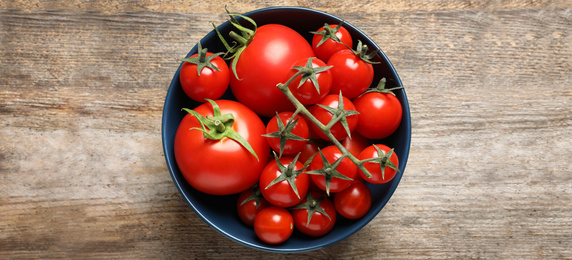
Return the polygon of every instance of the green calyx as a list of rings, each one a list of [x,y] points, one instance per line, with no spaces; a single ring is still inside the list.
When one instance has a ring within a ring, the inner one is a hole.
[[[236,78],[240,79],[237,74],[236,67],[238,60],[240,56],[244,50],[248,45],[253,38],[256,32],[257,28],[256,22],[252,19],[246,16],[238,14],[232,14],[225,6],[225,9],[230,18],[230,22],[238,31],[238,33],[234,31],[229,32],[229,36],[234,40],[234,44],[232,46],[227,42],[218,29],[214,23],[212,23],[213,27],[217,34],[219,38],[225,47],[227,51],[224,56],[224,59],[228,60],[232,60],[231,65],[232,70]],[[242,18],[254,26],[254,29],[250,29],[241,25],[236,17]]]
[[[295,181],[298,176],[303,173],[307,166],[297,171],[295,168],[296,163],[298,160],[300,153],[286,166],[281,163],[278,156],[274,153],[275,160],[281,174],[270,183],[265,189],[267,189],[276,184],[285,180],[287,181],[298,198],[300,197]]]
[[[311,194],[311,192],[308,192],[306,198],[306,202],[290,208],[291,210],[298,209],[304,209],[308,211],[307,223],[306,226],[309,226],[311,219],[316,211],[324,215],[329,219],[331,220],[331,218],[320,205],[320,204],[326,197],[325,195],[319,198],[314,198]]]
[[[386,88],[386,78],[382,78],[378,84],[375,88],[371,88],[366,91],[359,96],[366,94],[367,93],[375,92],[382,93],[391,94],[395,96],[395,93],[392,92],[395,90],[403,89],[403,87]]]
[[[250,201],[254,200],[255,201],[255,205],[257,209],[260,205],[260,201],[263,197],[260,191],[258,184],[255,184],[251,189],[252,194],[243,200],[240,205],[242,206],[243,205]]]
[[[185,58],[179,60],[183,61],[198,65],[197,66],[197,73],[199,77],[201,75],[201,71],[206,67],[216,71],[220,71],[220,69],[213,64],[212,60],[222,54],[225,54],[222,52],[216,53],[209,56],[207,56],[207,48],[202,48],[200,41],[198,43],[198,55],[197,57]]]
[[[286,125],[284,125],[277,111],[276,115],[276,119],[278,128],[278,131],[263,135],[264,137],[273,138],[280,138],[280,146],[279,157],[282,157],[283,151],[287,141],[289,140],[302,141],[308,141],[308,139],[303,138],[292,133],[292,131],[299,119],[299,117],[292,120],[293,116],[291,119],[287,121]]]
[[[357,45],[356,50],[351,49],[353,53],[359,57],[362,60],[367,63],[372,64],[377,64],[380,62],[374,62],[370,60],[375,57],[378,51],[378,50],[367,53],[369,51],[369,47],[361,42],[361,40],[358,40],[358,44]]]
[[[339,97],[338,106],[337,108],[334,108],[318,104],[320,107],[326,110],[332,114],[333,116],[332,118],[326,127],[326,128],[330,129],[335,123],[340,122],[349,137],[351,138],[351,132],[347,121],[347,117],[353,115],[359,114],[359,112],[352,110],[345,110],[344,108],[342,92],[340,91]]]
[[[317,78],[317,74],[326,71],[334,66],[317,67],[313,67],[312,62],[315,57],[310,57],[312,58],[309,58],[305,66],[304,67],[300,66],[294,66],[293,69],[297,70],[300,74],[301,72],[302,77],[299,84],[296,88],[300,88],[308,79],[310,79],[316,90],[318,94],[320,94],[320,90],[319,85]]]
[[[329,24],[325,23],[323,27],[324,30],[320,31],[311,31],[310,33],[323,36],[316,46],[317,47],[321,45],[329,39],[331,39],[336,42],[341,43],[341,41],[336,35],[336,33],[342,25],[343,22],[340,22],[336,27],[332,28],[331,28]]]
[[[219,105],[214,101],[209,99],[205,99],[212,105],[213,111],[213,117],[205,117],[193,110],[183,108],[183,110],[194,116],[199,122],[202,128],[191,128],[191,130],[198,130],[203,132],[203,136],[208,139],[215,140],[220,140],[224,138],[229,138],[237,142],[242,146],[248,150],[258,161],[259,159],[255,152],[249,143],[239,134],[233,130],[232,126],[234,122],[234,116],[230,113],[222,115],[220,109]]]
[[[325,156],[321,150],[317,153],[319,153],[322,159],[323,167],[320,169],[305,172],[306,174],[315,175],[323,175],[325,178],[326,192],[329,197],[330,193],[330,186],[332,178],[337,178],[345,180],[354,180],[338,172],[337,168],[345,157],[346,156],[342,156],[331,163],[325,158]]]
[[[393,148],[385,154],[377,145],[374,145],[374,149],[375,148],[378,155],[377,157],[364,160],[361,162],[370,162],[379,164],[382,175],[382,179],[385,180],[385,171],[386,167],[388,167],[395,170],[399,173],[399,170],[397,166],[390,160],[390,158],[394,152]],[[371,174],[367,173],[365,177],[370,178]]]

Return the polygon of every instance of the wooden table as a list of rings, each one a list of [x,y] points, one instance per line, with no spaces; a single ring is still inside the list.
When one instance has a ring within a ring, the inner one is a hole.
[[[203,258],[228,259],[242,256],[252,258],[372,258],[407,259],[424,258],[571,259],[572,253],[572,4],[569,0],[541,1],[388,1],[373,1],[359,6],[357,1],[252,1],[228,3],[224,1],[31,1],[0,1],[0,258]],[[223,7],[227,4],[238,14],[271,5],[300,5],[322,10],[347,20],[371,36],[393,62],[405,86],[411,107],[413,136],[408,165],[398,189],[382,212],[362,230],[334,246],[302,254],[288,255],[262,252],[237,244],[214,231],[193,212],[179,194],[166,167],[160,135],[163,102],[179,59],[212,28],[209,22],[222,23],[226,19]]]

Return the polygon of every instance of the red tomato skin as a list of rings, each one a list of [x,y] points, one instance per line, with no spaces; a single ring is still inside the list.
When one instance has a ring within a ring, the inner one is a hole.
[[[287,140],[284,147],[283,155],[294,155],[301,151],[307,141],[295,140]],[[291,132],[296,135],[303,138],[308,139],[309,135],[309,127],[305,119],[297,115],[298,120]],[[278,131],[277,119],[275,115],[267,124],[266,131],[267,134],[272,133]],[[280,138],[271,137],[267,137],[267,140],[270,146],[274,151],[279,152],[280,150]],[[292,112],[280,112],[279,116],[284,126],[285,126],[290,118],[292,118],[293,114]]]
[[[385,178],[383,178],[379,164],[371,162],[366,162],[363,166],[372,174],[372,178],[367,178],[364,173],[360,170],[358,170],[359,173],[365,181],[375,184],[383,184],[388,182],[393,179],[397,172],[397,171],[388,167],[385,167]],[[378,154],[376,150],[373,145],[363,150],[358,159],[362,160],[370,158],[378,157]],[[392,162],[397,166],[399,165],[399,161],[395,151],[389,159]],[[386,154],[387,152],[391,150],[388,146],[381,144],[374,144],[379,148]]]
[[[358,132],[365,137],[371,139],[382,139],[388,137],[396,131],[400,124],[402,117],[402,109],[401,104],[395,96],[389,93],[369,92],[355,99],[354,102],[356,109],[360,114],[358,116],[358,124],[356,130]]]
[[[300,152],[299,159],[300,162],[304,163],[314,155],[314,154],[318,153],[319,146],[318,145],[311,142],[306,142]]]
[[[267,243],[272,244],[279,244],[286,241],[290,237],[293,232],[294,226],[294,220],[292,215],[287,209],[271,206],[260,211],[256,216],[254,222],[254,231],[258,238]]]
[[[258,208],[255,200],[251,200],[243,204],[241,203],[252,194],[252,190],[246,190],[240,194],[237,200],[237,211],[238,215],[242,222],[249,226],[253,226],[255,217],[261,210],[272,205],[263,198],[260,198]]]
[[[314,85],[310,79],[307,79],[300,87],[299,85],[303,75],[301,75],[295,78],[288,86],[292,93],[302,104],[306,106],[314,104],[318,102],[322,99],[329,94],[331,88],[332,82],[332,76],[330,71],[328,70],[316,74],[316,78],[318,83],[319,93]],[[316,58],[312,60],[312,65],[314,68],[327,66],[326,63],[319,59]],[[292,66],[299,66],[303,67],[306,66],[307,59],[303,59],[296,62]],[[288,74],[287,79],[291,78],[294,74],[298,72],[297,70],[291,69]]]
[[[329,123],[333,116],[330,112],[317,105],[320,104],[329,107],[336,108],[338,107],[339,99],[339,94],[330,94],[323,99],[316,105],[310,107],[309,112],[317,118],[322,124],[326,125]],[[342,140],[348,136],[346,131],[341,123],[337,121],[330,129],[331,132],[337,140]],[[358,115],[352,115],[345,118],[347,119],[349,131],[353,132],[357,126],[358,122]],[[310,126],[311,130],[320,138],[326,140],[330,140],[317,126],[312,123]],[[354,104],[347,98],[343,96],[344,110],[356,110]]]
[[[343,51],[336,52],[329,60],[327,64],[333,66],[330,70],[331,70],[333,81],[330,93],[337,94],[341,91],[344,96],[350,99],[357,97],[370,87],[373,81],[374,71],[372,65],[362,60],[350,50],[341,50]]]
[[[330,193],[340,192],[350,186],[357,173],[357,167],[350,159],[346,157],[342,161],[336,169],[339,173],[352,179],[353,180],[346,180],[334,177],[330,183]],[[332,163],[343,155],[341,151],[335,146],[331,145],[321,150],[328,162]],[[325,177],[321,175],[311,175],[312,180],[317,187],[326,192],[326,184]],[[317,170],[323,168],[323,162],[321,157],[318,153],[313,159],[309,167],[309,170]]]
[[[357,219],[362,217],[368,212],[371,207],[372,201],[372,197],[371,192],[367,185],[361,181],[354,181],[348,188],[340,192],[334,194],[334,205],[337,212],[342,216],[349,219]]]
[[[247,47],[240,56],[236,66],[236,70],[239,80],[232,74],[230,81],[230,87],[236,99],[250,108],[258,114],[267,117],[272,117],[277,112],[290,111],[294,111],[294,106],[276,86],[279,83],[285,83],[290,69],[296,61],[314,56],[313,50],[308,42],[299,34],[295,31],[285,26],[276,24],[269,24],[258,27],[254,37]]]
[[[270,149],[266,140],[261,135],[265,133],[265,126],[261,119],[251,110],[238,102],[227,100],[219,100],[215,102],[219,105],[222,114],[233,113],[235,120],[232,128],[249,142],[257,155],[259,160],[241,145],[232,139],[226,138],[217,141],[206,139],[201,131],[192,128],[201,128],[200,124],[194,116],[187,114],[181,122],[175,135],[174,150],[176,162],[183,176],[192,187],[204,193],[215,195],[227,195],[239,193],[251,187],[257,183],[261,172],[268,161]],[[204,116],[213,116],[211,103],[204,103],[193,110]]]
[[[308,209],[294,209],[291,211],[294,219],[294,224],[295,228],[304,234],[313,237],[319,237],[324,235],[330,232],[336,223],[337,217],[334,205],[329,198],[325,198],[320,204],[320,205],[328,215],[330,218],[323,214],[315,210],[310,222],[307,226]],[[316,199],[322,196],[323,192],[312,192],[312,196]],[[306,202],[305,197],[300,203]]]
[[[259,182],[260,190],[265,199],[270,203],[275,206],[284,208],[294,206],[305,197],[309,186],[309,177],[307,174],[303,173],[296,177],[295,182],[299,194],[298,198],[288,182],[284,180],[273,185],[267,188],[268,185],[281,174],[281,173],[275,161],[274,160],[269,162],[263,170]],[[294,158],[287,157],[281,157],[280,162],[286,167]],[[295,165],[295,170],[299,170],[303,168],[303,164],[297,161]]]
[[[197,72],[197,65],[188,62],[184,62],[180,70],[179,78],[181,86],[184,92],[192,99],[199,102],[205,102],[205,99],[210,99],[215,100],[221,97],[228,88],[230,80],[230,71],[224,60],[219,56],[210,61],[221,71],[217,71],[210,68],[206,67],[201,70],[201,75],[199,76]],[[195,54],[189,57],[197,57],[199,54]],[[214,53],[207,52],[207,57]]]
[[[343,50],[353,47],[353,40],[349,32],[342,26],[341,26],[335,34],[340,40],[343,44],[337,42],[331,39],[327,40],[319,46],[317,45],[323,37],[322,35],[315,34],[312,39],[312,47],[316,56],[322,60],[327,62],[333,54],[341,50]],[[334,28],[338,25],[328,25],[332,28]],[[316,31],[324,31],[323,27]]]
[[[347,137],[342,140],[342,146],[343,146],[353,155],[357,158],[358,158],[360,153],[366,148],[371,145],[370,141],[366,138],[361,135],[356,131],[354,131],[351,136],[351,138]],[[359,181],[363,181],[363,179],[360,174],[356,174],[354,180]],[[358,126],[359,124],[359,118],[358,120]]]

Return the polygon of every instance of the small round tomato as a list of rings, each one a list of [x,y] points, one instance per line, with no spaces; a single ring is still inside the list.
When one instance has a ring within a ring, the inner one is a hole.
[[[336,94],[330,94],[315,105],[309,108],[309,112],[319,121],[326,126],[333,117],[338,115],[338,113],[349,113],[343,120],[347,121],[348,128],[346,131],[341,121],[336,122],[330,129],[331,133],[337,140],[341,140],[348,136],[348,129],[350,133],[354,131],[358,123],[358,116],[353,103],[347,97],[342,97],[342,106],[340,106],[340,96]],[[315,124],[310,124],[310,128],[321,138],[325,140],[330,140]],[[322,105],[329,108],[330,111],[320,106],[318,105]]]
[[[333,199],[336,211],[341,215],[346,218],[351,219],[357,219],[363,217],[369,210],[371,206],[372,202],[372,196],[371,192],[365,183],[361,181],[354,181],[348,188],[340,192],[334,194],[334,199]]]
[[[237,211],[238,215],[242,222],[250,226],[253,226],[255,217],[261,210],[271,205],[263,197],[259,189],[257,184],[254,187],[241,193],[238,197],[237,202]]]
[[[307,160],[311,158],[318,153],[319,147],[318,145],[312,142],[307,142],[303,147],[300,152],[299,158],[300,162],[305,163],[306,163]]]
[[[317,58],[312,58],[308,59],[302,59],[293,64],[293,68],[289,72],[287,79],[289,79],[300,70],[311,70],[311,68],[317,69],[320,72],[310,72],[304,73],[295,78],[288,86],[293,95],[304,105],[306,106],[314,104],[318,102],[330,93],[332,82],[332,76],[330,72],[326,67],[326,63]],[[302,78],[305,81],[301,82]]]
[[[310,192],[303,201],[291,210],[294,220],[294,225],[301,233],[314,237],[318,237],[327,234],[334,226],[337,218],[335,209],[333,204],[323,192]]]
[[[267,243],[272,244],[278,244],[287,240],[293,232],[294,226],[294,222],[292,214],[287,209],[271,206],[260,211],[256,216],[254,222],[254,231],[258,238]]]
[[[379,160],[374,162],[365,162],[363,165],[369,172],[372,175],[369,179],[360,169],[359,172],[360,174],[365,181],[376,184],[383,184],[388,182],[392,180],[396,174],[398,170],[399,161],[396,154],[392,149],[385,145],[381,144],[377,144],[370,146],[362,151],[359,156],[359,160],[364,160],[372,158],[379,158]]]
[[[262,194],[267,201],[275,206],[282,207],[290,207],[295,205],[302,200],[308,191],[309,183],[309,176],[302,172],[303,164],[289,157],[283,157],[279,159],[280,166],[277,162],[278,159],[270,162],[267,165],[263,170],[259,180],[259,184]]]
[[[294,119],[292,112],[281,112],[272,118],[267,125],[266,130],[266,135],[265,135],[270,146],[273,150],[280,153],[280,155],[293,155],[301,151],[306,143],[309,136],[309,128],[304,118],[297,115]],[[281,148],[281,143],[285,144]]]
[[[203,52],[207,50],[199,48],[199,53],[193,55],[186,59],[182,66],[179,73],[179,78],[181,86],[184,92],[192,99],[199,102],[205,102],[205,99],[210,99],[215,100],[221,97],[228,88],[230,80],[230,71],[225,61],[219,56],[212,57],[213,53],[207,52]]]
[[[371,145],[370,141],[364,137],[360,135],[357,131],[354,131],[351,136],[351,138],[347,137],[342,140],[342,145],[353,155],[357,158],[358,158],[360,153],[366,148]],[[360,174],[356,174],[355,178],[353,179],[361,181],[363,180]],[[358,126],[359,124],[359,119],[358,121]]]
[[[389,136],[396,131],[400,124],[402,117],[402,109],[400,101],[393,94],[389,93],[369,92],[355,99],[354,102],[356,109],[359,113],[358,118],[359,118],[356,130],[358,132],[366,138],[375,139],[381,139]]]
[[[336,52],[328,61],[327,65],[332,66],[331,71],[333,79],[330,93],[337,94],[341,91],[344,96],[350,99],[357,97],[369,88],[373,81],[374,73],[373,66],[360,58],[359,55],[354,54],[352,50],[341,50],[343,51]]]
[[[347,157],[343,158],[337,167],[333,169],[332,165],[343,156],[342,152],[336,146],[332,145],[320,150],[319,154],[314,157],[306,174],[310,174],[313,182],[321,189],[327,192],[328,194],[342,191],[351,185],[357,172],[357,166]],[[326,161],[323,160],[324,157]]]
[[[312,47],[317,57],[327,62],[333,54],[341,50],[344,50],[353,46],[353,42],[352,38],[350,34],[343,26],[339,25],[330,25],[326,24],[315,32],[312,41]],[[337,38],[337,42],[334,38]]]

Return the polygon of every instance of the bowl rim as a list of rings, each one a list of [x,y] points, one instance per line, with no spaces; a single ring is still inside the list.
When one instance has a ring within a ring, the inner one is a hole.
[[[400,170],[400,174],[397,175],[388,190],[387,194],[376,208],[370,208],[376,212],[369,218],[364,220],[362,225],[353,225],[347,232],[347,236],[340,236],[322,243],[298,248],[276,248],[262,243],[258,244],[251,243],[235,236],[226,231],[208,219],[193,203],[185,192],[181,184],[176,178],[177,171],[174,166],[176,164],[175,159],[168,156],[169,152],[166,145],[169,139],[165,131],[168,116],[165,107],[172,94],[172,88],[176,84],[180,70],[183,62],[181,62],[168,88],[163,107],[161,135],[162,139],[163,151],[170,174],[179,192],[187,203],[199,217],[215,230],[221,234],[240,244],[256,249],[269,252],[287,253],[311,251],[333,245],[354,234],[374,219],[385,206],[393,195],[402,177],[409,155],[411,140],[411,125],[410,108],[404,88],[400,90],[402,95],[402,103],[404,120],[401,121],[407,123],[405,128],[406,142],[404,147],[400,146],[406,156],[398,159],[403,166]],[[323,11],[306,7],[292,6],[274,6],[254,10],[241,14],[245,16],[271,11],[298,11],[314,13],[332,19],[344,22],[344,26],[349,27],[358,33],[373,44],[373,47],[377,50],[377,54],[384,62],[394,78],[395,82],[398,86],[403,86],[395,68],[386,55],[376,43],[366,34],[358,28],[341,18]],[[229,20],[217,26],[218,29],[229,25]],[[204,38],[215,33],[214,28],[202,38]],[[189,52],[189,54],[197,51],[196,44]]]

